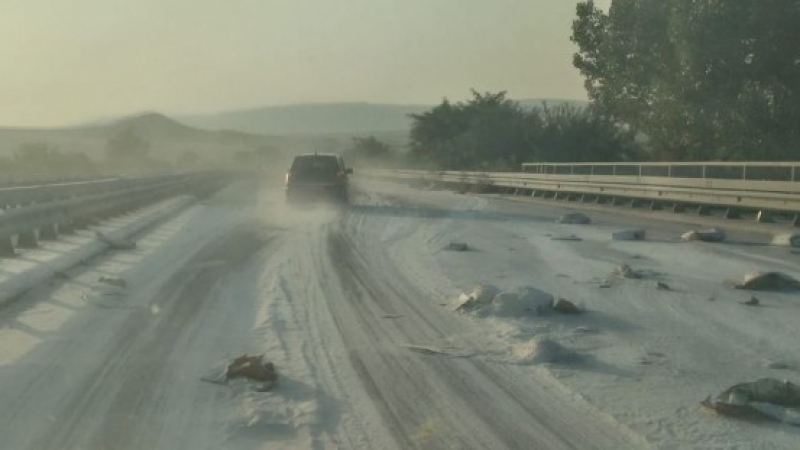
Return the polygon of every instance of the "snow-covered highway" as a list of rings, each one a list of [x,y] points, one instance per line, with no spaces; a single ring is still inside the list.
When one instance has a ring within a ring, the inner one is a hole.
[[[799,277],[797,255],[786,248],[763,246],[759,233],[734,232],[726,244],[680,243],[677,237],[691,225],[620,214],[611,209],[588,212],[595,223],[583,226],[554,223],[567,206],[415,189],[393,184],[361,182],[350,209],[293,210],[284,206],[281,187],[267,183],[239,182],[140,236],[136,251],[113,251],[69,270],[0,309],[0,449],[188,449],[363,448],[390,449],[729,448],[799,448],[800,428],[774,423],[755,423],[718,418],[699,407],[700,400],[735,383],[769,376],[799,381],[798,326],[800,303],[793,293],[759,293],[760,308],[740,304],[750,295],[727,284],[751,268],[777,270]],[[504,290],[529,285],[579,304],[587,313],[574,316],[481,317],[455,311],[459,294],[478,283],[497,285]],[[272,392],[261,392],[243,380],[220,386],[200,379],[242,353],[263,354],[276,365],[280,379]],[[634,227],[647,229],[647,241],[615,242],[610,233]],[[536,353],[544,340],[558,344],[565,355],[542,362]],[[640,279],[613,278],[611,272],[624,263],[648,275]],[[468,242],[471,252],[446,251],[449,242]],[[98,282],[101,277],[125,279],[125,288]],[[552,240],[573,233],[582,240]],[[673,289],[658,290],[657,280]]]

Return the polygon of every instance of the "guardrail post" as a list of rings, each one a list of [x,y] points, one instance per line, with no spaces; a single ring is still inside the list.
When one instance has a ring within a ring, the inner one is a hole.
[[[685,212],[685,206],[682,204],[677,202],[673,204],[673,208],[672,209],[673,213],[681,213]]]
[[[792,222],[792,226],[796,227],[800,227],[800,214],[795,214]]]
[[[698,206],[697,215],[701,216],[705,216],[710,215],[710,210],[707,206],[701,205]]]
[[[6,236],[1,238],[0,239],[0,257],[4,257],[8,258],[16,256],[16,253],[12,236]]]
[[[20,233],[18,239],[18,245],[23,248],[37,248],[39,245],[39,230],[35,229],[22,233]]]
[[[727,219],[738,219],[741,217],[740,212],[737,208],[728,208],[726,212],[725,217]]]
[[[774,219],[772,215],[769,211],[764,210],[760,210],[757,214],[756,218],[757,222],[762,223],[774,223]]]
[[[58,239],[59,231],[59,227],[56,223],[51,225],[47,225],[40,230],[39,237],[43,240],[54,240]]]
[[[75,231],[75,227],[73,225],[70,221],[66,221],[61,223],[60,222],[57,226],[58,232],[60,234],[66,234],[71,233]]]
[[[650,210],[658,211],[662,210],[662,204],[654,200],[651,204],[650,206]]]

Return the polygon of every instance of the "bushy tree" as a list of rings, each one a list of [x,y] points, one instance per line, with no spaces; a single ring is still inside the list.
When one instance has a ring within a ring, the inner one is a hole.
[[[144,162],[148,159],[150,150],[150,143],[130,128],[124,128],[109,138],[106,145],[106,157],[110,162],[117,163],[140,163]]]
[[[608,13],[601,12],[591,0],[579,2],[571,39],[580,47],[574,58],[574,64],[585,77],[585,86],[594,106],[604,114],[645,134],[654,158],[682,160],[717,159],[797,159],[800,149],[800,4],[795,0],[614,0]]]
[[[483,94],[473,91],[470,101],[454,103],[446,100],[428,112],[412,115],[411,142],[411,156],[416,161],[425,161],[431,166],[442,169],[519,170],[521,163],[528,161],[598,161],[630,159],[634,145],[632,132],[594,111],[565,106],[551,108],[544,104],[540,108],[524,109],[516,102],[506,98],[505,92]]]
[[[100,171],[98,165],[83,153],[70,153],[62,152],[59,148],[43,142],[30,142],[19,145],[19,147],[3,165],[3,169],[14,179],[21,180],[48,180],[89,177],[94,175]]]

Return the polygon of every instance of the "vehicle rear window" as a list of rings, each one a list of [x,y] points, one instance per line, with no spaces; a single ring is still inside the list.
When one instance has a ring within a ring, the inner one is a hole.
[[[311,155],[296,157],[290,170],[295,173],[315,172],[319,173],[322,172],[327,173],[332,172],[336,172],[339,170],[337,158],[334,156],[328,156]]]

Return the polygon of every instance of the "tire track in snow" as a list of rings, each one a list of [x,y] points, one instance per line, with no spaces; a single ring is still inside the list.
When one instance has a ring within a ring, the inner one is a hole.
[[[229,273],[235,270],[266,244],[251,226],[235,231],[203,248],[186,266],[206,266],[196,271],[177,272],[150,304],[158,304],[160,314],[153,315],[150,310],[137,310],[128,317],[112,345],[108,345],[106,354],[96,360],[97,372],[74,387],[58,409],[59,418],[29,448],[38,450],[72,448],[87,448],[94,449],[155,448],[161,430],[169,424],[159,422],[163,408],[161,399],[167,394],[158,390],[165,378],[169,378],[166,383],[179,381],[163,370],[169,363],[177,341],[200,312],[211,302],[219,300],[213,293],[214,286]],[[204,264],[222,260],[225,264]]]
[[[555,414],[547,410],[559,399],[541,398],[551,403],[543,406],[519,384],[520,380],[509,377],[502,368],[497,370],[479,360],[458,360],[436,357],[414,357],[397,349],[410,340],[433,342],[447,337],[447,331],[454,331],[442,311],[425,302],[425,295],[414,288],[379,251],[364,255],[356,242],[340,230],[332,229],[328,235],[328,251],[331,264],[349,298],[344,303],[333,305],[332,311],[340,332],[350,348],[351,362],[373,398],[399,445],[406,448],[608,448],[608,443],[617,448],[629,447],[626,439],[611,432],[587,425],[587,421],[571,418],[557,410]],[[409,440],[419,425],[420,413],[434,415],[450,429],[425,441]],[[386,311],[406,316],[403,320],[387,322],[380,319]],[[375,343],[378,350],[363,350],[364,340]],[[574,432],[576,426],[590,429],[585,432]],[[430,402],[431,394],[443,403]],[[436,392],[430,392],[430,386],[436,386]]]

